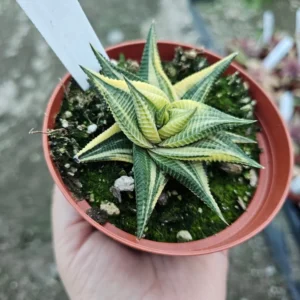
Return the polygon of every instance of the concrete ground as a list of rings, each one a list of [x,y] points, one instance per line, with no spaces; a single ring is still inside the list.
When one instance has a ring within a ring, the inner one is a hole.
[[[40,135],[27,135],[31,128],[40,129],[47,100],[53,88],[66,71],[39,34],[15,2],[10,0],[1,0],[0,7],[0,131],[0,155],[1,159],[0,172],[0,188],[2,196],[0,202],[0,300],[46,299],[51,300],[57,299],[62,300],[67,298],[58,276],[52,253],[50,219],[50,196],[53,183],[48,173],[42,156],[41,139]],[[104,44],[108,45],[117,39],[131,39],[143,37],[152,19],[156,19],[160,38],[165,38],[193,43],[197,43],[198,35],[193,29],[192,20],[184,0],[163,0],[159,1],[137,0],[126,1],[110,0],[90,0],[81,2],[91,22]],[[262,236],[260,235],[230,252],[231,267],[228,290],[229,294],[228,299],[236,300],[289,299],[283,279],[274,265]],[[285,221],[281,217],[278,222],[286,228]],[[294,263],[299,265],[299,261],[295,258]],[[294,256],[297,248],[293,247]]]

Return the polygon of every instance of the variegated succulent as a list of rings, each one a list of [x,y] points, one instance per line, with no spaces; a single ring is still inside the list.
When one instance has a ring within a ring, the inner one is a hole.
[[[254,142],[247,138],[225,131],[233,127],[252,123],[256,121],[236,118],[211,107],[204,103],[215,82],[232,61],[236,54],[232,54],[213,65],[184,79],[173,86],[163,70],[157,46],[154,26],[152,24],[144,50],[139,71],[137,75],[131,73],[113,64],[94,49],[93,50],[102,67],[101,73],[83,68],[95,90],[103,97],[109,106],[116,123],[90,142],[76,155],[75,159],[80,162],[101,161],[119,161],[133,163],[137,211],[137,237],[141,238],[154,207],[168,180],[169,176],[174,178],[189,189],[206,204],[225,222],[223,215],[210,190],[205,170],[204,163],[213,161],[237,163],[259,168],[259,164],[247,156],[236,144]]]

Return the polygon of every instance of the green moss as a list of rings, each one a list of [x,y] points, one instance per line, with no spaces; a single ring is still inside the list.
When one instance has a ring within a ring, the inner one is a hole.
[[[132,165],[118,162],[110,162],[82,164],[76,164],[73,159],[75,153],[97,135],[115,122],[103,99],[99,98],[92,90],[83,93],[74,81],[72,82],[66,93],[61,110],[56,119],[56,130],[50,134],[50,144],[53,158],[64,181],[77,198],[89,200],[92,207],[98,208],[102,202],[107,201],[115,203],[120,210],[120,215],[109,217],[109,221],[116,226],[134,235],[136,231],[136,207],[134,193],[122,192],[122,203],[115,198],[110,190],[116,179],[123,175],[131,175]],[[165,205],[158,203],[155,208],[151,217],[145,234],[147,239],[168,242],[176,242],[176,235],[179,230],[189,230],[194,240],[201,239],[216,234],[227,226],[199,199],[183,186],[174,180],[170,180],[163,192],[169,197]],[[238,201],[239,196],[247,207],[255,189],[249,185],[249,169],[243,168],[242,174],[228,174],[221,170],[219,163],[211,163],[206,166],[212,192],[229,224],[233,223],[244,211]],[[252,103],[247,89],[237,74],[229,76],[224,76],[215,84],[214,91],[209,96],[206,103],[225,112],[243,118],[253,118],[254,106],[251,105],[245,109],[240,109],[247,104]],[[173,83],[207,66],[207,61],[201,54],[189,53],[177,49],[174,60],[163,64],[165,71]],[[258,126],[254,124],[234,129],[235,132],[255,139]],[[258,160],[260,150],[255,143],[241,146],[253,158]],[[137,64],[131,61],[127,61],[121,56],[121,65],[135,72]],[[96,132],[92,134],[87,134],[87,126],[93,123],[99,126]],[[62,130],[62,120],[68,121],[68,127]]]

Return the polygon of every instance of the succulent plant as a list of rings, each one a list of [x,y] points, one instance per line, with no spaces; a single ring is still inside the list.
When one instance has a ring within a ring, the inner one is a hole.
[[[226,131],[235,126],[250,124],[256,121],[236,118],[204,104],[206,98],[216,81],[232,61],[236,54],[232,54],[213,65],[189,76],[173,86],[164,72],[161,63],[157,46],[154,26],[152,23],[144,50],[139,71],[136,75],[129,72],[111,63],[93,48],[94,52],[102,67],[101,74],[82,67],[87,75],[92,86],[106,101],[111,111],[116,123],[85,146],[75,157],[78,162],[103,161],[119,161],[133,163],[137,212],[137,237],[141,238],[154,207],[168,180],[169,176],[174,178],[189,189],[207,205],[226,223],[221,211],[210,190],[204,163],[216,161],[221,162],[230,162],[260,168],[259,164],[246,155],[236,144],[254,142],[249,139]]]

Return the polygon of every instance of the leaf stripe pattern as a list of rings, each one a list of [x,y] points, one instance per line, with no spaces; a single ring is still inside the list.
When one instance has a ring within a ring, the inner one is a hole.
[[[244,125],[252,123],[256,121],[251,120],[241,119],[233,117],[218,110],[201,103],[198,103],[198,107],[197,112],[191,119],[188,124],[182,131],[175,135],[163,141],[159,146],[171,148],[184,146],[193,143],[210,135],[215,132],[219,131],[236,126]]]
[[[114,118],[126,136],[134,143],[142,147],[147,148],[151,148],[153,147],[150,142],[146,140],[146,139],[140,131],[138,127],[137,119],[132,98],[132,96],[128,93],[118,89],[113,86],[108,84],[96,73],[90,70],[84,69],[84,70],[89,77],[92,83],[95,88],[104,98],[108,104],[114,117]]]
[[[246,137],[236,134],[229,132],[225,131],[227,132],[221,132],[220,134],[228,137],[234,143],[246,144],[250,144],[257,143],[256,141]]]
[[[115,65],[108,60],[99,52],[91,45],[92,50],[95,56],[100,64],[101,68],[101,72],[106,76],[113,79],[119,79],[119,80],[123,79],[123,76],[125,76],[130,80],[137,81],[141,81],[142,79],[130,72],[126,71],[126,70]]]
[[[202,163],[184,162],[178,160],[174,160],[155,154],[150,150],[150,155],[159,166],[162,170],[172,177],[174,177],[177,181],[181,183],[189,189],[205,203],[209,207],[226,223],[227,223],[218,205],[214,199],[209,189],[208,180],[203,167]]]
[[[142,236],[149,218],[154,208],[161,193],[167,182],[167,178],[151,158],[148,153],[147,150],[134,145],[133,150],[134,169],[135,183],[137,211],[137,236],[139,239],[143,237]]]
[[[176,160],[191,161],[209,161],[228,162],[246,165],[257,168],[261,168],[262,166],[248,156],[226,136],[217,135],[219,136],[213,136],[206,139],[190,145],[184,147],[172,148],[155,148],[150,150],[159,155],[172,159]]]
[[[183,99],[190,99],[199,102],[204,102],[213,85],[219,77],[227,68],[235,57],[236,57],[237,53],[234,53],[230,55],[211,66],[206,68],[203,70],[187,77],[181,81],[177,83],[174,87],[178,96]]]
[[[136,113],[138,121],[139,127],[146,139],[155,144],[161,142],[161,140],[156,127],[155,120],[155,109],[150,101],[149,103],[148,99],[133,86],[130,81],[125,78],[125,80],[133,96],[133,100]]]
[[[153,23],[148,34],[147,40],[142,57],[140,69],[138,74],[142,79],[159,88],[164,91],[170,100],[172,102],[178,99],[175,90],[172,85],[170,81],[164,72],[161,63],[158,51],[156,39],[156,35],[154,25]]]
[[[132,144],[126,137],[122,132],[116,134],[105,140],[100,143],[96,144],[86,152],[80,155],[77,155],[77,159],[81,162],[98,161],[106,161],[113,160],[131,163],[133,163],[132,152]]]

